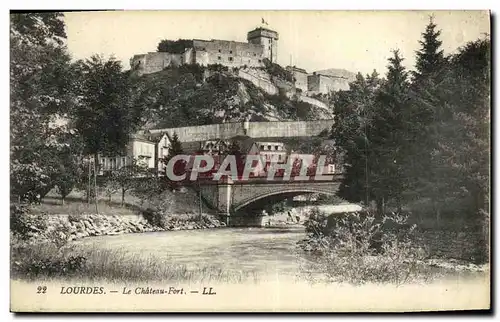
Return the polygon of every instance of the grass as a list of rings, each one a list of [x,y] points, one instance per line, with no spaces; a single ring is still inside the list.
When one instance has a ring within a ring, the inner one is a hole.
[[[11,270],[13,277],[23,279],[79,279],[116,282],[125,281],[151,281],[228,282],[235,283],[255,279],[252,274],[241,271],[226,271],[219,267],[215,267],[202,263],[197,267],[189,268],[183,265],[176,265],[159,258],[152,254],[136,257],[127,254],[126,250],[110,250],[86,247],[76,244],[68,244],[62,247],[50,242],[40,242],[28,244],[11,236]],[[95,213],[95,205],[86,203],[82,194],[74,191],[63,205],[60,199],[52,194],[47,195],[41,204],[32,206],[32,213],[61,214],[78,216],[87,213]],[[199,209],[193,199],[198,201],[190,190],[184,193],[176,193],[172,202],[172,214],[168,216],[169,220],[178,221],[191,221],[198,220],[200,214],[193,212],[191,208]],[[143,207],[138,206],[138,198],[131,195],[126,195],[127,204],[122,207],[115,197],[110,204],[106,198],[102,198],[98,201],[99,213],[105,215],[139,215]],[[72,259],[80,257],[85,258],[82,266],[76,269],[72,268]]]
[[[95,204],[88,204],[80,200],[67,200],[64,205],[53,203],[51,199],[48,198],[39,205],[33,205],[32,209],[34,213],[59,214],[76,215],[76,216],[87,213],[95,213],[96,211]],[[111,205],[99,200],[98,205],[99,214],[108,215],[139,215],[141,210],[139,207],[131,205],[126,205],[123,207],[115,205]]]
[[[312,284],[338,283],[336,282],[346,283],[351,279],[351,285],[374,284],[390,284],[401,287],[401,285],[410,284],[426,284],[449,281],[455,283],[460,279],[475,279],[473,278],[488,276],[489,270],[472,270],[460,269],[459,265],[445,267],[441,266],[433,265],[425,261],[417,262],[413,268],[410,276],[398,283],[393,280],[389,282],[374,281],[359,283],[352,283],[353,276],[346,276],[346,274],[352,274],[352,270],[341,270],[333,265],[331,261],[318,259],[301,262],[300,273],[302,279],[307,281]],[[387,266],[387,259],[380,256],[376,256],[370,257],[368,256],[361,261],[360,265],[366,265],[366,262],[371,262],[370,266],[377,269],[383,266]],[[354,277],[359,281],[360,277]]]
[[[46,261],[55,262],[62,262],[72,257],[81,256],[85,258],[84,266],[74,272],[69,272],[62,266],[59,271],[40,270],[35,275],[31,269],[31,275],[24,271],[14,270],[12,277],[17,279],[38,280],[52,279],[73,280],[104,281],[113,283],[120,282],[205,282],[239,283],[258,280],[255,274],[242,271],[226,271],[221,268],[203,264],[197,267],[189,268],[184,265],[176,265],[150,254],[138,257],[129,255],[125,250],[111,250],[78,245],[69,245],[59,249],[54,244],[48,243],[39,244],[29,245],[29,250],[16,247],[12,247],[12,263],[15,265],[20,262],[29,264],[22,267],[30,268],[29,263],[42,263]]]
[[[141,214],[143,210],[151,206],[157,200],[171,200],[168,204],[169,210],[172,214],[199,214],[199,198],[194,191],[188,189],[184,192],[177,192],[173,193],[168,190],[154,200],[143,202],[136,196],[128,192],[125,195],[125,202],[123,206],[121,204],[121,193],[116,193],[111,196],[111,203],[106,195],[98,195],[98,208],[99,214],[108,215],[136,215]],[[58,214],[79,215],[85,213],[96,213],[95,203],[88,204],[82,191],[74,190],[67,197],[63,205],[60,198],[54,191],[49,192],[39,205],[33,205],[32,209],[35,213]],[[202,207],[203,212],[209,212],[208,206],[204,205]]]
[[[221,268],[203,264],[195,268],[189,268],[184,265],[177,265],[169,263],[153,255],[146,255],[139,257],[133,257],[128,255],[125,251],[101,249],[87,249],[80,253],[88,258],[87,264],[84,270],[80,273],[82,278],[112,281],[110,282],[168,281],[199,282],[224,282],[239,283],[255,277],[248,273],[241,271],[226,271]]]

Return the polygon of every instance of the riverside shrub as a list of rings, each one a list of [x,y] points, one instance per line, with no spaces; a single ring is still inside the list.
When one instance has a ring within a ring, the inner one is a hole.
[[[83,269],[86,262],[86,258],[82,256],[66,256],[63,252],[63,246],[67,244],[67,238],[68,230],[65,226],[51,227],[48,226],[43,214],[32,214],[27,206],[23,205],[11,205],[11,211],[10,215],[11,223],[11,233],[10,237],[11,249],[11,272],[14,276],[29,279],[44,276],[48,277],[59,276],[67,276],[75,274]]]
[[[157,227],[165,228],[166,224],[166,216],[167,216],[164,212],[157,210],[149,208],[142,212],[142,214],[145,220],[151,225]]]
[[[378,221],[373,214],[368,212],[360,213],[347,213],[328,216],[314,208],[306,225],[306,229],[309,233],[307,244],[314,247],[313,251],[318,254],[317,267],[330,280],[336,282],[347,282],[352,284],[375,283],[393,283],[398,285],[422,277],[426,280],[427,276],[419,276],[422,272],[420,263],[425,257],[425,251],[414,246],[412,240],[416,226],[407,226],[407,216],[395,213],[388,214]]]
[[[33,236],[32,235],[45,230],[47,226],[42,215],[38,214],[31,214],[28,207],[24,205],[20,205],[12,204],[10,208],[10,222],[11,232],[21,239],[26,240]]]
[[[42,277],[69,276],[76,274],[84,269],[87,260],[85,257],[77,255],[69,255],[65,254],[60,244],[50,241],[46,241],[34,243],[30,243],[16,235],[11,234],[11,274],[16,277],[31,279]]]

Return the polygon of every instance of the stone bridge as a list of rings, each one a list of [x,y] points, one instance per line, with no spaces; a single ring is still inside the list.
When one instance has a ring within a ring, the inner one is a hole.
[[[331,195],[336,194],[342,178],[341,174],[327,175],[328,180],[289,181],[277,180],[269,181],[265,178],[253,179],[242,181],[237,181],[227,180],[223,182],[209,181],[200,181],[194,186],[195,190],[201,191],[201,195],[205,202],[218,212],[222,219],[229,225],[235,225],[242,224],[249,225],[260,220],[256,214],[251,212],[261,205],[258,201],[269,202],[273,202],[300,195],[311,193],[317,193]]]

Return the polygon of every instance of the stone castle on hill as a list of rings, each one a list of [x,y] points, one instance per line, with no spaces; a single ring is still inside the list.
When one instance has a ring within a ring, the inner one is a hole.
[[[219,64],[230,67],[264,67],[263,59],[266,58],[275,63],[277,59],[277,54],[278,32],[261,27],[248,32],[247,36],[248,42],[241,42],[222,40],[204,40],[194,39],[188,41],[183,52],[179,53],[161,52],[157,52],[139,55],[135,55],[131,60],[131,68],[139,71],[144,74],[153,73],[170,66],[177,66],[185,64],[198,64],[204,66],[214,64]]]
[[[277,63],[279,33],[266,27],[259,27],[247,32],[247,42],[242,42],[223,40],[202,40],[196,39],[184,40],[180,50],[173,50],[169,52],[152,52],[133,56],[130,61],[131,69],[141,75],[155,73],[169,67],[191,64],[198,64],[204,66],[215,64],[220,64],[232,68],[241,68],[251,73],[253,68],[264,67],[264,58],[273,63]],[[288,65],[287,69],[295,78],[294,86],[306,94],[326,94],[333,91],[349,89],[349,79],[345,77],[319,73],[318,72],[308,73],[303,69]],[[262,77],[256,74],[251,77]]]

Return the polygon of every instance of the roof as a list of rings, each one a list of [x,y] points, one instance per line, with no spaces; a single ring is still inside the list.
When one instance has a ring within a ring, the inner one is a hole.
[[[132,134],[130,136],[131,139],[139,140],[152,143],[157,143],[166,135],[171,141],[171,139],[168,133],[166,132],[151,133],[147,130],[143,130]]]
[[[242,153],[246,153],[249,152],[250,149],[254,143],[256,143],[255,139],[245,135],[240,135],[233,137],[229,140],[232,141],[236,141],[238,142]]]
[[[171,140],[171,138],[168,132],[160,132],[158,133],[149,133],[148,136],[151,141],[158,142],[165,136],[167,136],[168,139]]]
[[[314,74],[309,74],[309,76],[320,76],[336,79],[345,79],[347,80],[348,78],[344,76],[339,76],[331,75],[315,72],[312,73]]]
[[[249,33],[251,33],[257,31],[266,31],[278,34],[277,31],[272,30],[272,29],[262,27],[258,27],[248,32]]]
[[[290,70],[299,72],[307,74],[307,71],[305,69],[293,66],[288,66],[285,68]]]
[[[131,140],[137,140],[144,141],[152,143],[155,143],[150,140],[149,140],[148,136],[142,133],[133,133],[135,134],[131,134],[130,137]]]

